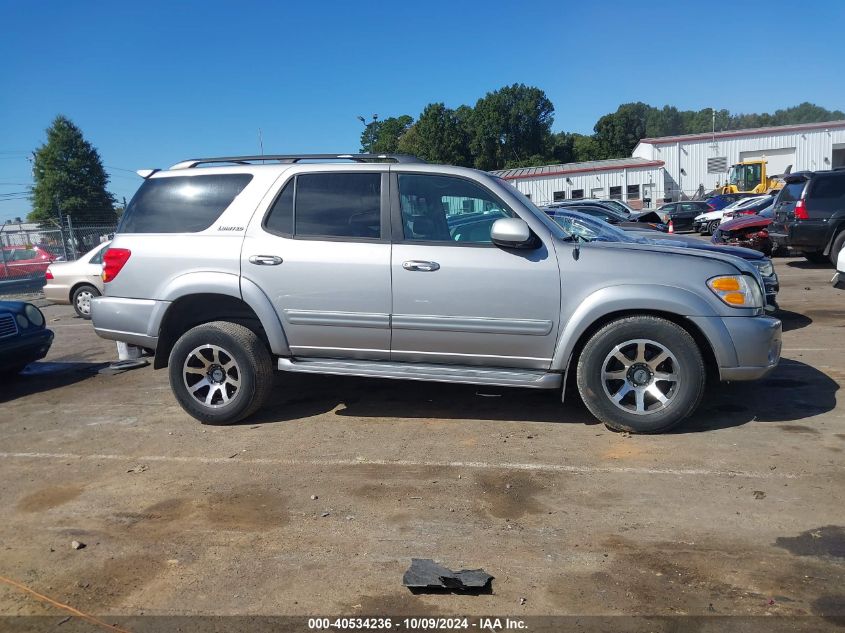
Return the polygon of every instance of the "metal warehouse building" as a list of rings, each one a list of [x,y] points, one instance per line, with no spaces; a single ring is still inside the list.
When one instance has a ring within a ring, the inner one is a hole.
[[[509,182],[539,205],[564,200],[584,198],[605,198],[609,197],[628,201],[635,209],[643,205],[643,200],[656,202],[655,195],[662,190],[664,161],[639,158],[627,158],[512,169],[493,172]]]
[[[711,190],[726,182],[728,170],[732,164],[753,159],[766,159],[768,174],[773,175],[790,171],[831,169],[845,166],[845,121],[824,122],[689,135],[642,139],[634,149],[632,158],[506,170],[494,173],[508,180],[538,204],[576,198],[614,198],[628,201],[633,207],[656,205],[665,200],[675,200]]]

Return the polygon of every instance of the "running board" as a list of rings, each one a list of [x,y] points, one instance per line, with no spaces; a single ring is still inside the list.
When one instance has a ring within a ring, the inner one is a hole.
[[[290,372],[354,376],[424,381],[534,388],[556,389],[562,386],[562,375],[541,370],[520,369],[482,368],[475,366],[446,365],[359,360],[344,360],[321,358],[278,358],[278,370]]]

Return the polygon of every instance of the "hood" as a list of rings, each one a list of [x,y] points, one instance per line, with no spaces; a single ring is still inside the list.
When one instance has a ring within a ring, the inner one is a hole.
[[[707,221],[719,219],[723,218],[723,211],[719,210],[714,211],[710,211],[705,213],[700,214],[693,219],[696,221]]]
[[[761,217],[758,215],[749,215],[736,218],[724,223],[720,224],[719,228],[723,233],[741,229],[758,228],[762,229],[768,226],[772,223],[772,218]]]
[[[656,223],[658,224],[663,223],[663,219],[654,211],[651,210],[647,211],[643,211],[630,213],[627,220],[631,221],[650,223]]]
[[[741,257],[725,252],[721,247],[715,247],[711,249],[691,248],[687,246],[675,246],[664,244],[595,241],[590,243],[591,247],[595,245],[604,248],[622,249],[633,251],[645,251],[670,256],[692,257],[719,261],[732,266],[741,272],[749,274],[759,279],[762,287],[762,279],[759,275],[757,268]],[[671,262],[667,262],[667,266],[671,266]],[[568,243],[561,238],[561,242]],[[736,249],[740,251],[749,249]]]

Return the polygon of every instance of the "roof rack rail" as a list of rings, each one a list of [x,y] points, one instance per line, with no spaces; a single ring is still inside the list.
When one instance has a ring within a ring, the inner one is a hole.
[[[356,162],[381,162],[390,161],[398,163],[425,163],[426,161],[411,155],[403,154],[378,154],[364,153],[362,154],[290,154],[235,156],[189,159],[173,165],[170,169],[181,169],[194,168],[202,165],[224,163],[241,164],[245,165],[260,162],[297,163],[303,161],[349,160]]]

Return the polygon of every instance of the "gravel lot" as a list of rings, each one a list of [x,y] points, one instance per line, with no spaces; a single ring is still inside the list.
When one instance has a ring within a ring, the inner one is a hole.
[[[95,372],[115,357],[115,343],[101,340],[68,306],[44,308],[57,337],[48,358],[0,391],[0,504],[0,575],[83,611],[108,616],[149,614],[336,615],[408,614],[818,616],[807,631],[845,625],[845,409],[838,391],[845,380],[845,293],[829,287],[830,268],[812,266],[799,259],[778,259],[784,326],[784,359],[776,372],[762,382],[712,386],[696,416],[673,433],[661,436],[626,436],[595,423],[574,396],[562,406],[553,392],[308,376],[279,376],[273,403],[254,418],[234,427],[204,427],[184,414],[171,396],[166,372],[145,368],[110,377]],[[411,557],[433,558],[454,569],[482,567],[494,576],[492,595],[413,595],[400,584]],[[66,614],[19,589],[0,582],[0,614],[51,615],[51,627]],[[73,539],[87,546],[74,551]]]

